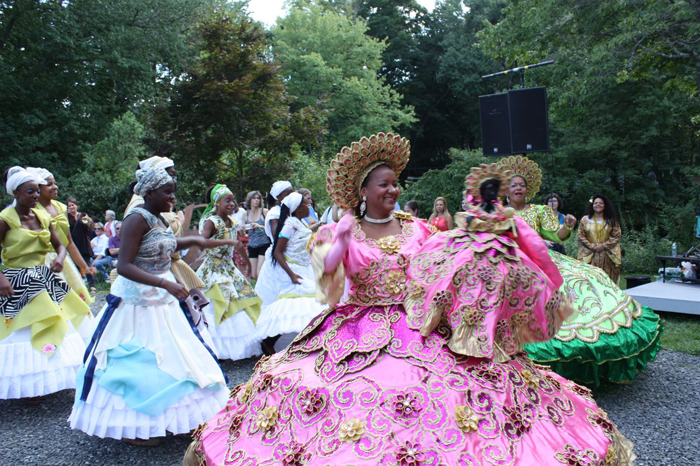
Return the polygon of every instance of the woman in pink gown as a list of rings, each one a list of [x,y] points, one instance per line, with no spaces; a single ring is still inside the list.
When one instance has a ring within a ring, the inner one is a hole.
[[[322,228],[314,240],[312,254],[324,295],[332,305],[312,322],[285,351],[260,361],[248,383],[233,390],[227,407],[198,429],[185,458],[185,465],[296,465],[307,464],[400,465],[629,464],[632,447],[592,400],[589,391],[534,364],[521,354],[522,342],[549,338],[568,307],[556,290],[561,279],[544,250],[518,248],[511,218],[498,218],[499,230],[487,230],[489,220],[462,223],[483,229],[459,234],[448,232],[430,239],[431,227],[409,215],[392,210],[399,193],[397,177],[408,160],[409,142],[397,136],[381,133],[345,148],[330,165],[328,189],[334,202],[357,215],[346,215],[339,223]],[[438,262],[408,262],[415,253],[429,255]],[[341,295],[346,278],[350,288],[346,301],[333,307]],[[491,303],[494,309],[481,324],[472,310],[486,313]],[[451,306],[474,292],[472,306]],[[480,266],[458,279],[451,271],[469,272],[471,262]],[[537,237],[522,222],[514,221],[531,237]],[[473,319],[473,326],[460,326],[459,319]],[[457,290],[468,290],[464,296],[455,296]],[[409,268],[416,281],[409,282]],[[404,299],[412,312],[404,311]]]

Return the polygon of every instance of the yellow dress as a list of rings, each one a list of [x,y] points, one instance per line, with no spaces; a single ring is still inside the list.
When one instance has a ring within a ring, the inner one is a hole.
[[[578,259],[586,263],[601,268],[617,285],[619,282],[621,259],[621,249],[620,245],[621,237],[621,229],[618,223],[613,227],[610,223],[606,221],[599,223],[594,219],[584,216],[581,220],[578,231],[579,248]],[[598,252],[594,251],[595,247],[602,244],[605,250]]]
[[[0,360],[5,361],[0,367],[0,399],[18,398],[39,396],[75,386],[75,375],[86,347],[71,323],[80,324],[85,314],[80,312],[83,306],[89,308],[70,287],[45,266],[45,256],[51,249],[49,226],[52,218],[42,209],[32,209],[43,228],[39,232],[23,228],[19,216],[13,206],[0,211],[0,219],[10,226],[2,244],[2,258],[6,268],[3,273],[13,286],[14,295],[8,298],[0,297],[0,304],[4,325],[0,324]]]
[[[63,271],[59,274],[80,297],[86,304],[90,305],[94,301],[89,292],[76,265],[67,253],[64,263]],[[66,205],[53,199],[51,202],[57,213],[57,216],[51,218],[51,222],[59,238],[64,246],[67,247],[69,243],[68,237],[70,229],[70,225],[67,216]],[[49,266],[56,256],[56,253],[51,246],[51,250],[46,256],[46,260],[45,265]],[[48,213],[42,205],[38,204],[37,208],[43,210]]]

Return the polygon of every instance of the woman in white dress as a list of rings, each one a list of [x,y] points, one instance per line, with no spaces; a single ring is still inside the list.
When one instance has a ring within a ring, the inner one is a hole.
[[[309,215],[309,204],[300,193],[294,192],[285,197],[282,203],[278,225],[273,239],[272,256],[267,279],[277,284],[275,295],[263,300],[263,309],[257,325],[257,337],[263,341],[262,347],[265,354],[271,354],[287,345],[295,335],[306,327],[311,320],[323,310],[324,306],[316,301],[315,277],[307,247],[312,235],[312,231],[303,219]],[[279,335],[285,335],[284,339],[276,340]]]
[[[144,204],[130,210],[122,224],[122,241],[119,252],[118,277],[113,284],[94,336],[85,354],[84,362],[77,378],[75,403],[69,420],[71,427],[102,438],[109,437],[140,445],[153,445],[168,432],[175,434],[187,433],[225,406],[229,392],[226,386],[226,378],[215,358],[209,333],[198,324],[196,316],[184,300],[188,299],[188,289],[176,280],[171,270],[171,257],[175,250],[195,246],[204,248],[216,245],[196,235],[177,239],[161,213],[170,211],[175,200],[174,194],[175,186],[172,178],[162,167],[138,170],[134,192],[144,198]]]

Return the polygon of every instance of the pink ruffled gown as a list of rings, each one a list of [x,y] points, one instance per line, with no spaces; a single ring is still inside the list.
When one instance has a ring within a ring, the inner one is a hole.
[[[531,339],[546,338],[556,330],[557,283],[551,283],[534,261],[528,259],[511,238],[490,234],[474,238],[448,232],[431,238],[428,224],[402,215],[402,233],[379,240],[367,239],[357,223],[352,232],[352,241],[343,261],[350,288],[346,302],[317,316],[286,350],[259,362],[249,382],[233,389],[228,406],[197,430],[184,464],[233,465],[459,465],[624,464],[630,445],[593,401],[589,391],[531,362],[521,352],[520,330]],[[324,255],[333,239],[335,224],[322,228],[315,239],[314,255]],[[461,328],[469,346],[479,351],[479,358],[450,350]],[[411,269],[418,280],[409,286],[409,258],[417,252],[419,260]],[[405,298],[413,309],[409,320],[403,304]],[[473,322],[475,330],[466,330],[459,322]],[[443,315],[434,321],[439,307]]]

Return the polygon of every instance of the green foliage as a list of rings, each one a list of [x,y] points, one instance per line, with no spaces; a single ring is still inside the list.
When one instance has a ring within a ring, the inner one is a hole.
[[[632,230],[623,226],[623,233],[621,242],[621,246],[623,255],[621,272],[626,275],[635,274],[639,274],[656,275],[661,265],[659,261],[655,259],[655,255],[671,255],[671,250],[672,242],[665,239],[660,239],[656,230],[653,225],[648,225],[641,230]]]
[[[187,53],[184,33],[202,5],[211,0],[79,0],[73,1],[49,0],[37,1],[15,0],[0,2],[0,114],[0,159],[5,166],[16,164],[49,167],[61,180],[71,176],[82,163],[82,155],[88,146],[105,138],[113,121],[129,110],[137,111],[163,89],[169,87],[169,78],[177,73]]]
[[[479,150],[452,150],[451,155],[451,161],[443,170],[431,170],[425,173],[418,181],[408,183],[405,191],[400,197],[400,203],[402,207],[408,200],[416,200],[419,205],[419,214],[421,218],[428,218],[432,212],[435,198],[444,197],[447,201],[449,211],[453,214],[461,209],[461,204],[465,187],[465,180],[471,168],[486,163],[491,163],[495,160],[484,157]]]
[[[134,178],[134,173],[138,166],[138,161],[146,158],[148,153],[143,142],[145,129],[130,111],[113,122],[106,137],[87,151],[84,156],[85,163],[77,173],[69,179],[68,186],[59,192],[60,199],[64,202],[67,197],[72,196],[78,200],[81,210],[101,218],[104,211],[108,209],[114,210],[120,218],[131,196],[127,191],[127,187]],[[56,181],[61,185],[61,179]]]
[[[287,171],[286,164],[293,154],[290,149],[293,141],[307,147],[315,147],[317,136],[323,133],[319,127],[320,117],[313,106],[302,105],[295,114],[290,113],[288,96],[277,64],[269,52],[266,36],[261,26],[250,18],[245,9],[239,6],[222,5],[211,11],[195,26],[192,41],[198,55],[189,62],[185,74],[175,82],[173,93],[164,100],[154,113],[153,125],[160,151],[171,153],[179,168],[206,186],[219,182],[237,182],[238,197],[242,199],[247,190],[262,189],[259,167],[265,167],[269,175]],[[294,133],[289,129],[301,129],[305,130]]]
[[[291,164],[292,171],[289,180],[296,189],[305,188],[311,191],[317,210],[321,213],[332,204],[326,189],[327,181],[327,171],[331,161],[303,153],[299,153],[294,159]]]
[[[363,20],[355,21],[344,15],[311,2],[301,0],[293,2],[288,16],[279,20],[272,32],[274,43],[272,51],[281,64],[289,94],[296,98],[292,108],[321,105],[327,110],[327,134],[324,140],[331,153],[363,136],[383,131],[401,130],[414,121],[413,110],[400,104],[401,96],[382,81],[377,73],[382,67],[381,55],[385,45],[365,34],[367,28]]]
[[[607,0],[596,2],[580,2],[573,0],[525,0],[508,4],[500,21],[492,23],[478,35],[481,48],[509,67],[553,58],[557,65],[528,72],[527,84],[547,84],[550,116],[550,131],[555,161],[548,170],[548,187],[564,196],[568,211],[580,216],[589,197],[596,192],[603,192],[611,198],[626,221],[633,228],[638,229],[660,217],[666,217],[659,223],[661,235],[677,235],[676,227],[686,228],[690,212],[683,212],[683,223],[673,220],[668,206],[684,206],[698,202],[696,182],[692,177],[700,141],[696,116],[700,113],[698,86],[700,82],[700,56],[697,52],[698,25],[697,8],[688,2],[649,1],[644,3]]]

